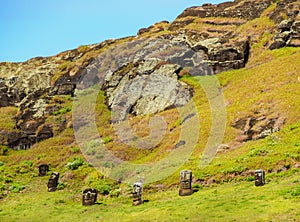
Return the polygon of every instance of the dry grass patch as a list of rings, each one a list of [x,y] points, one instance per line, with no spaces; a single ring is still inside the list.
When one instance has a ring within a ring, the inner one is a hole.
[[[10,131],[14,129],[15,125],[15,122],[14,117],[17,113],[18,112],[18,108],[16,107],[1,107],[0,110],[0,130]]]

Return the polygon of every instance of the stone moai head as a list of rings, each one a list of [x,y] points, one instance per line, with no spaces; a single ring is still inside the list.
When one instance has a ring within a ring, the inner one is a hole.
[[[184,196],[191,195],[193,193],[192,186],[192,172],[189,170],[184,170],[180,172],[180,185],[179,194],[180,196]]]
[[[192,172],[188,170],[183,170],[182,172],[181,170],[180,177],[180,187],[183,189],[191,189],[192,177]]]
[[[255,186],[261,186],[265,185],[265,172],[263,170],[259,169],[260,170],[255,170]]]
[[[39,174],[37,175],[41,176],[45,176],[49,170],[49,166],[46,164],[43,164],[39,165],[38,169],[39,167]]]
[[[96,189],[92,188],[88,188],[83,191],[82,200],[82,205],[85,206],[89,206],[94,205],[97,200],[98,191]]]
[[[134,182],[133,189],[133,206],[135,206],[139,205],[143,203],[142,198],[142,183],[140,182],[136,182],[135,184]]]
[[[59,173],[57,172],[53,172],[50,177],[48,181],[48,185],[47,183],[48,188],[48,192],[52,192],[56,190],[57,188],[59,176]]]

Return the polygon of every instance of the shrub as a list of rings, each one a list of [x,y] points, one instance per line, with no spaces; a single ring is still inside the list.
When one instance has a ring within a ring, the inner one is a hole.
[[[109,193],[110,196],[113,197],[118,197],[121,193],[121,189],[119,188],[117,189],[111,190]]]
[[[300,187],[298,187],[290,191],[290,194],[293,196],[300,196]]]
[[[85,164],[84,160],[83,159],[79,157],[74,157],[72,161],[67,163],[66,166],[67,169],[71,170],[75,170],[79,168],[81,166]]]
[[[87,185],[90,187],[92,187],[98,190],[98,193],[104,195],[108,195],[115,196],[120,194],[118,193],[122,192],[117,188],[115,183],[112,181],[108,179],[105,179],[104,176],[97,172],[92,172],[94,173],[91,173],[87,181]]]
[[[60,182],[59,182],[57,186],[57,190],[62,190],[68,185],[66,183]]]
[[[192,189],[196,190],[196,191],[204,188],[203,187],[203,186],[199,184],[193,184],[192,187]]]
[[[11,184],[11,186],[9,187],[9,191],[11,191],[13,193],[17,193],[25,189],[25,186],[19,183],[15,183]]]
[[[99,182],[97,186],[96,187],[96,188],[100,194],[104,195],[108,195],[112,190],[111,186],[110,186],[104,182]]]
[[[16,166],[16,171],[17,173],[21,173],[22,174],[27,173],[31,171],[33,171],[33,162],[30,160],[24,160],[26,161],[22,161],[19,165]]]
[[[246,179],[247,182],[251,182],[255,180],[255,177],[253,176],[248,176]]]

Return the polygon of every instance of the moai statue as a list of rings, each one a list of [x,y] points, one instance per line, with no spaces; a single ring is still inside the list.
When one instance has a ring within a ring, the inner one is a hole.
[[[263,170],[259,169],[260,170],[255,170],[255,186],[261,186],[265,185],[265,172]]]
[[[94,205],[97,200],[98,191],[96,189],[92,188],[88,188],[83,191],[82,200],[82,205],[85,206],[89,206]]]
[[[48,185],[47,183],[48,188],[48,192],[52,192],[56,190],[57,188],[59,176],[59,173],[57,172],[53,172],[50,177],[48,181]]]
[[[193,192],[192,185],[192,172],[189,170],[184,170],[180,172],[180,184],[179,195],[182,196],[187,196],[192,194]]]
[[[39,167],[39,174],[37,175],[41,176],[45,176],[49,170],[49,166],[46,164],[43,164],[39,165],[38,169]]]
[[[132,205],[135,206],[142,204],[143,204],[142,197],[142,183],[140,182],[136,182],[135,184],[134,182],[133,191],[133,201]]]

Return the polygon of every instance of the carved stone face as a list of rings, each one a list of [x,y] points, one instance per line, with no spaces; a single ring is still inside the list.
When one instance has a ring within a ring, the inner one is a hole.
[[[53,172],[50,177],[48,181],[47,187],[48,185],[48,192],[52,192],[56,190],[58,184],[59,174],[60,173],[54,172]]]
[[[142,204],[143,204],[142,195],[142,183],[138,182],[134,184],[133,189],[133,201],[132,205],[135,206]]]
[[[43,164],[39,166],[39,176],[45,176],[49,170],[49,166],[47,164]]]
[[[255,173],[255,185],[258,186],[263,186],[265,183],[265,172],[262,170],[256,170]]]
[[[85,189],[83,192],[82,200],[82,204],[85,206],[94,205],[97,200],[97,196],[98,192],[96,189],[89,188],[91,189]]]
[[[191,189],[192,177],[192,172],[188,170],[183,170],[185,171],[181,171],[180,176],[180,188],[183,189]]]
[[[184,170],[180,172],[180,184],[179,195],[181,196],[185,196],[192,195],[193,191],[192,186],[192,172],[189,170]]]
[[[142,184],[140,183],[135,183],[133,187],[133,197],[136,198],[141,198],[142,194]]]

